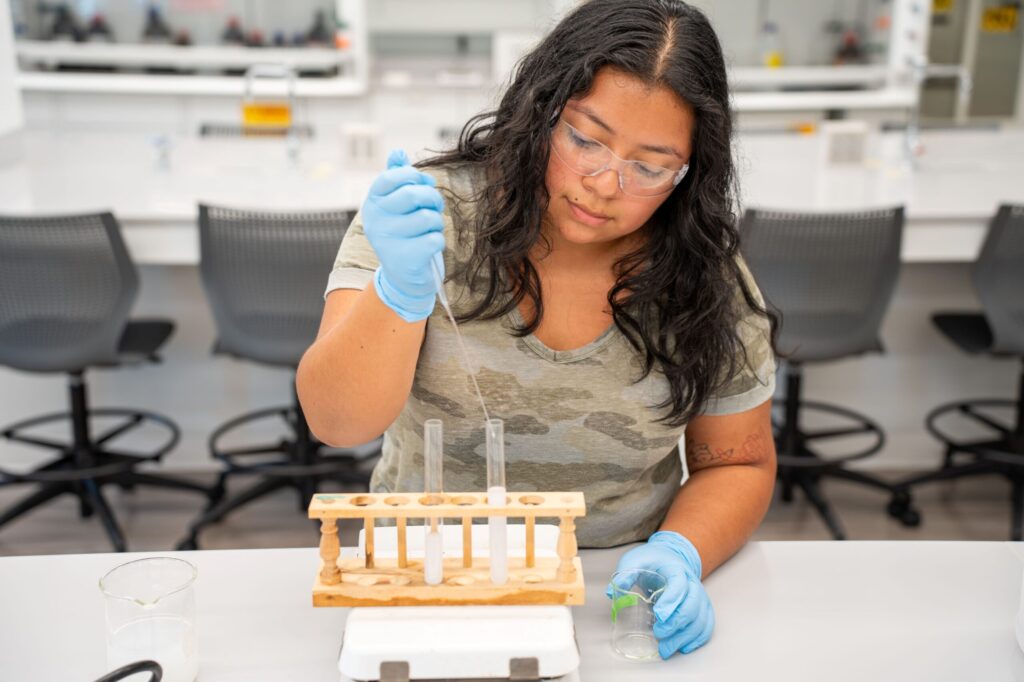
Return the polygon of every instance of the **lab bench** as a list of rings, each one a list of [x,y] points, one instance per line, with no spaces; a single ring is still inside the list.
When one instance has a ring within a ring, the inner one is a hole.
[[[583,682],[705,679],[852,682],[902,680],[1009,682],[1024,679],[1024,656],[1015,639],[1014,628],[1024,567],[1024,552],[1019,543],[989,542],[752,542],[704,582],[716,612],[716,630],[709,644],[692,654],[649,663],[635,663],[618,657],[610,648],[610,607],[603,590],[624,548],[581,552],[586,581],[586,604],[573,609]],[[308,549],[233,550],[168,553],[197,565],[196,597],[200,680],[207,682],[222,680],[332,682],[338,679],[337,659],[348,608],[312,608],[310,589],[319,560],[315,546]],[[105,671],[104,605],[97,581],[106,571],[123,562],[153,554],[0,557],[0,673],[4,679],[42,682],[95,679]]]

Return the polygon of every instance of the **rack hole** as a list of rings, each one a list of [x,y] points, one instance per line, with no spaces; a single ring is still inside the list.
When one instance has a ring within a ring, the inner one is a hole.
[[[433,494],[422,496],[419,500],[419,504],[426,506],[434,506],[439,505],[444,503],[444,499],[443,495]]]
[[[519,498],[519,503],[530,506],[536,506],[544,503],[544,498],[538,495],[524,495]]]
[[[384,499],[384,503],[391,506],[400,506],[408,504],[409,500],[407,497],[399,496],[390,496]]]
[[[455,576],[447,580],[446,582],[451,585],[463,586],[467,586],[472,584],[476,581],[472,576],[466,575],[458,575],[460,576]]]
[[[534,584],[538,583],[543,582],[542,576],[534,574],[529,574],[522,577],[523,582],[530,584]]]
[[[452,497],[451,503],[462,506],[467,506],[475,504],[478,502],[477,498],[473,496],[469,495],[460,495]]]
[[[366,495],[361,495],[352,499],[350,503],[355,506],[367,506],[373,503],[374,501],[373,497]]]

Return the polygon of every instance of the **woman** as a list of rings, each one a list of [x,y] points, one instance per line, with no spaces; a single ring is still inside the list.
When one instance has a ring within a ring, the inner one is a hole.
[[[491,415],[505,419],[508,487],[514,490],[581,490],[587,500],[587,516],[577,524],[580,546],[606,547],[647,539],[623,555],[618,568],[646,567],[664,574],[669,582],[656,608],[656,633],[663,658],[702,646],[711,635],[715,615],[700,581],[740,548],[761,521],[772,494],[776,469],[769,414],[774,377],[770,319],[737,251],[730,138],[731,122],[724,62],[717,38],[703,14],[678,0],[591,0],[566,17],[520,65],[497,110],[469,121],[456,148],[414,168],[394,153],[343,241],[330,281],[320,334],[299,367],[298,388],[309,423],[321,440],[336,445],[360,444],[386,431],[384,453],[370,484],[373,491],[422,490],[422,423],[430,417],[444,420],[446,490],[485,490],[483,415],[437,295],[432,265],[443,255],[444,286],[478,369],[476,376]],[[678,444],[684,430],[689,477],[684,487]]]

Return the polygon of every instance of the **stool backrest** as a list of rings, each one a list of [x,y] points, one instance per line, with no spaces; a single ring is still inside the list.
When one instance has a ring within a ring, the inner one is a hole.
[[[1002,205],[992,220],[980,253],[972,272],[974,285],[983,305],[986,318],[992,330],[994,338],[993,352],[1024,355],[1024,205]]]
[[[350,211],[269,212],[200,205],[199,218],[202,281],[213,312],[218,334],[217,351],[267,364],[296,367],[302,355],[315,338],[323,308],[323,293],[342,238],[355,213]]]
[[[28,371],[53,372],[76,372],[93,365],[116,362],[119,340],[138,290],[138,275],[125,247],[117,222],[111,213],[39,217],[0,216],[0,364]]]
[[[893,293],[900,265],[900,252],[904,214],[903,207],[842,213],[806,213],[749,209],[744,216],[741,228],[741,250],[767,302],[782,314],[777,348],[794,362],[828,360],[880,350],[879,329]]]

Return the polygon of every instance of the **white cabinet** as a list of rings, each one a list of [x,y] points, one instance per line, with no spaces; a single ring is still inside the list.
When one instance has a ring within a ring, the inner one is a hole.
[[[337,46],[299,46],[255,47],[221,44],[220,33],[238,2],[225,2],[218,12],[180,12],[166,21],[176,31],[195,39],[196,45],[152,44],[128,40],[113,42],[81,42],[41,40],[47,29],[37,25],[32,35],[16,41],[15,49],[22,67],[18,82],[23,90],[49,92],[89,92],[113,94],[241,95],[245,84],[238,74],[257,64],[285,65],[298,73],[296,96],[349,96],[363,94],[367,89],[369,50],[366,16],[366,0],[338,0],[285,4],[263,0],[266,4],[246,2],[241,8],[248,11],[241,32],[247,35],[265,30],[277,36],[265,36],[261,41],[277,40],[286,43],[306,31],[317,13],[337,16],[339,23],[336,28],[333,17],[327,19],[328,29]],[[100,3],[118,11],[119,22],[115,36],[133,34],[142,14],[136,2]],[[12,35],[9,26],[4,32],[5,37]]]

